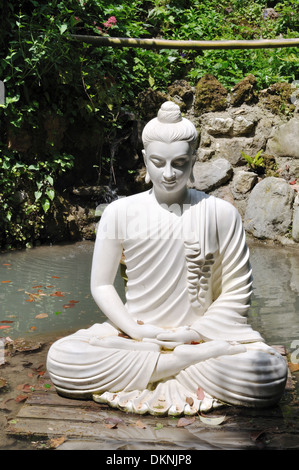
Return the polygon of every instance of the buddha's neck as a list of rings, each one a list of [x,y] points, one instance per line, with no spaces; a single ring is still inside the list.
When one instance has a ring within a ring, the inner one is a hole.
[[[188,190],[187,187],[181,189],[181,191],[173,193],[174,192],[164,193],[166,192],[160,193],[161,192],[155,190],[155,188],[152,189],[153,193],[153,195],[158,203],[161,205],[171,206],[175,204],[182,206],[185,204],[189,204],[190,202],[190,195]]]

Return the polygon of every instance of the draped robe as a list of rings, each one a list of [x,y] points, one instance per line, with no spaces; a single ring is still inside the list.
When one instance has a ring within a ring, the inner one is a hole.
[[[127,411],[156,414],[195,414],[201,404],[197,394],[198,386],[213,398],[225,403],[248,406],[269,406],[277,402],[283,392],[286,379],[286,365],[284,359],[272,348],[266,344],[260,334],[252,329],[246,319],[252,288],[252,281],[248,250],[240,215],[232,205],[225,201],[190,189],[191,203],[181,211],[176,206],[172,212],[155,202],[148,205],[151,191],[120,199],[110,204],[104,212],[97,233],[97,237],[116,237],[123,246],[127,276],[126,307],[131,317],[137,322],[147,323],[168,329],[186,325],[198,332],[204,341],[219,340],[246,344],[246,352],[212,358],[187,367],[174,376],[152,384],[151,377],[161,354],[172,354],[150,343],[140,349],[140,342],[119,336],[119,329],[109,321],[79,331],[54,343],[49,350],[47,365],[50,376],[58,392],[66,396],[83,397],[93,396],[96,401],[109,403]],[[106,339],[114,337],[113,347],[107,347]]]

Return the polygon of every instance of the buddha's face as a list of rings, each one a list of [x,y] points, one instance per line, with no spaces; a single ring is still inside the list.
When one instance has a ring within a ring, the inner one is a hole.
[[[192,163],[191,148],[189,143],[185,141],[177,141],[170,143],[154,141],[148,144],[146,151],[145,162],[147,170],[155,190],[163,193],[174,192],[178,192],[185,188],[189,179],[192,167]]]

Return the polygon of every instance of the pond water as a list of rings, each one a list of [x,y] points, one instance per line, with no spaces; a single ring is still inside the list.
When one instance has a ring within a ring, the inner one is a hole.
[[[49,246],[45,246],[2,254],[0,256],[0,329],[0,336],[8,336],[12,338],[29,335],[34,336],[57,332],[59,334],[90,326],[94,323],[103,321],[104,317],[93,300],[90,291],[90,275],[94,242],[81,242],[73,244]],[[116,282],[117,289],[124,299],[124,287],[122,277],[118,274]]]
[[[105,318],[96,305],[90,293],[90,273],[94,242],[81,242],[72,244],[39,247],[31,249],[0,254],[0,336],[8,336],[13,339],[22,336],[36,337],[40,335],[51,334],[62,335],[91,325],[96,322],[102,322]],[[290,352],[299,342],[299,250],[294,248],[262,245],[249,242],[254,279],[252,303],[249,313],[249,321],[262,335],[269,344],[283,344]],[[115,286],[124,300],[124,284],[119,272]]]

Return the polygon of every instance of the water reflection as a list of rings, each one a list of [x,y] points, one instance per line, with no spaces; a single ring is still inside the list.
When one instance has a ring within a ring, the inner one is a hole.
[[[13,338],[29,333],[42,333],[70,331],[89,326],[96,322],[102,322],[104,318],[94,301],[90,292],[90,275],[93,247],[93,242],[83,242],[69,245],[46,246],[0,255],[0,329],[0,336],[7,335]],[[119,275],[117,281],[119,291],[123,290],[122,280]],[[6,325],[11,328],[3,329]],[[5,323],[9,321],[14,323]]]
[[[0,336],[9,336],[13,338],[27,334],[33,335],[54,332],[61,333],[86,327],[104,320],[90,293],[90,271],[94,242],[81,242],[73,244],[42,247],[0,255],[0,327],[10,327],[0,331]],[[299,251],[291,248],[250,244],[251,260],[254,278],[254,293],[248,318],[254,329],[258,330],[269,344],[282,344],[289,348],[293,340],[299,340],[299,323],[298,319],[299,305],[298,295],[299,289]],[[122,277],[118,274],[116,282],[117,289],[124,299],[124,289]]]
[[[259,331],[269,344],[284,344],[289,350],[292,340],[299,340],[299,321],[298,317],[299,311],[299,253],[298,248],[250,244],[250,248],[252,269],[254,278],[252,304],[249,314],[249,320],[253,327]]]

